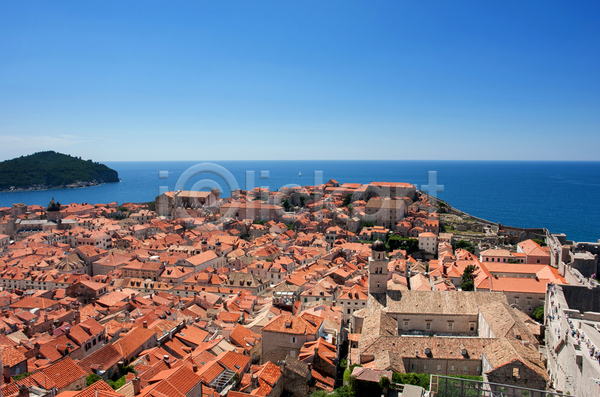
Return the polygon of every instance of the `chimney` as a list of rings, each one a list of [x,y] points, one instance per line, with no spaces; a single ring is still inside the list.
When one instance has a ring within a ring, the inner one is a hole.
[[[285,360],[283,360],[279,361],[279,363],[280,370],[283,374],[285,367],[286,363]]]
[[[258,376],[255,374],[254,373],[251,377],[251,389],[253,390],[258,388],[259,387],[258,380]]]
[[[78,309],[76,311],[75,309],[74,318],[74,325],[76,325],[80,323],[80,313]]]
[[[143,321],[143,328],[147,329],[148,328],[147,321]],[[167,358],[169,357],[167,356],[166,356]]]
[[[313,368],[312,363],[308,363],[308,365],[307,363],[308,369],[311,373],[312,371],[312,366]]]
[[[133,301],[135,298],[135,293],[131,293],[130,297],[130,301]]]
[[[136,376],[132,381],[133,385],[134,392],[134,396],[136,396],[140,394],[141,387],[140,386],[140,378]]]
[[[163,360],[169,369],[171,367],[170,363],[170,359],[169,355],[164,355],[163,358]]]
[[[197,364],[193,364],[193,368],[192,368],[194,373],[196,373],[198,371],[198,367]]]
[[[18,397],[29,397],[30,395],[28,387],[24,385],[20,385],[19,388]]]
[[[10,366],[8,365],[4,365],[3,367],[3,371],[4,383],[7,384],[11,382],[10,370]]]

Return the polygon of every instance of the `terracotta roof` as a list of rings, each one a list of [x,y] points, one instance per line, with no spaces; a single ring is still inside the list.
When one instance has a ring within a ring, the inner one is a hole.
[[[319,317],[306,313],[299,317],[283,314],[274,318],[267,324],[263,327],[262,332],[279,332],[283,333],[304,335],[315,334],[324,320]]]
[[[92,374],[91,365],[99,365],[99,368],[106,370],[116,364],[121,360],[123,360],[123,355],[119,353],[115,347],[111,343],[102,347],[96,351],[88,355],[78,362],[78,365],[88,374]]]
[[[55,363],[48,367],[40,370],[55,383],[60,392],[60,390],[68,386],[72,383],[83,377],[84,378],[86,377],[86,373],[69,357],[65,357],[65,358]]]
[[[538,244],[532,240],[525,240],[527,241],[520,242],[518,245],[521,250],[528,256],[538,256],[549,257],[549,254]]]
[[[401,299],[392,299],[388,298],[388,305],[387,309],[388,313],[443,314],[468,315],[478,315],[480,305],[495,301],[501,301],[506,302],[506,296],[501,293],[467,291],[403,291],[401,295]]]
[[[483,353],[491,365],[495,369],[488,371],[488,373],[498,368],[508,364],[514,361],[519,361],[542,377],[548,382],[550,379],[542,361],[540,359],[536,348],[531,345],[526,347],[522,341],[500,338],[495,341],[484,349]]]
[[[42,309],[46,309],[58,304],[58,301],[53,300],[40,297],[26,297],[12,304],[8,307],[13,308],[35,309],[34,308]]]
[[[196,327],[192,326],[187,326],[174,336],[179,339],[190,344],[197,346],[204,342],[209,335],[209,333]]]
[[[201,264],[209,261],[218,257],[218,256],[215,252],[211,250],[208,250],[204,252],[197,255],[195,255],[186,259],[186,260],[194,266],[197,266]]]
[[[142,328],[135,328],[123,337],[122,337],[113,344],[114,346],[125,358],[129,358],[129,356],[155,335],[155,331],[153,330]]]
[[[258,340],[262,339],[260,335],[253,332],[247,328],[237,323],[230,335],[230,341],[239,346],[245,349],[249,349],[255,345]]]
[[[514,277],[502,277],[494,278],[490,278],[492,291],[503,292],[507,291],[512,292],[528,292],[532,293],[545,294],[547,284],[552,281],[547,279],[542,279]]]
[[[22,362],[27,360],[23,353],[19,351],[16,347],[10,346],[2,346],[1,350],[2,350],[1,356],[2,358],[2,365],[7,365],[11,367],[15,366]]]
[[[380,337],[372,344],[364,349],[361,348],[361,355],[371,355],[375,356],[381,352],[389,351],[399,354],[403,357],[416,357],[438,359],[468,359],[481,360],[483,349],[493,343],[495,339],[485,338],[443,337]],[[462,355],[463,349],[466,354]]]
[[[216,359],[220,364],[229,369],[240,374],[242,374],[245,368],[249,365],[250,361],[250,357],[242,354],[231,351],[225,351],[217,356]]]
[[[123,397],[123,394],[119,393],[114,390],[106,383],[102,380],[98,380],[98,381],[87,387],[83,390],[79,392],[74,392],[73,397]],[[62,396],[63,393],[59,394]]]

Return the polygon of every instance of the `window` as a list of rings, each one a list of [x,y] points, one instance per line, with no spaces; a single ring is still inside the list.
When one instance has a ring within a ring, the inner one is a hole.
[[[411,364],[411,370],[414,371],[415,371],[415,364]]]
[[[438,364],[437,369],[438,372],[441,372],[442,369],[442,365]]]
[[[96,344],[96,339],[94,338],[92,342],[95,347]]]
[[[455,366],[453,365],[451,365],[451,372],[454,372],[455,370]]]
[[[477,374],[480,374],[481,369],[480,366],[477,366],[477,370],[476,368]]]
[[[295,350],[291,350],[290,352],[290,356],[293,357],[295,357]]]
[[[513,368],[513,377],[518,378],[520,377],[520,372],[519,368]]]
[[[406,321],[404,323],[404,329],[408,329],[409,327],[409,323],[410,322]]]
[[[426,328],[427,330],[431,330],[431,322],[427,322],[426,324]]]
[[[465,365],[463,368],[463,372],[466,373],[468,372],[468,367]]]
[[[448,330],[451,331],[453,330],[453,322],[448,322]]]
[[[424,367],[424,371],[428,371],[429,369],[429,368],[428,364],[425,364]]]
[[[475,325],[474,323],[470,323],[470,330],[471,332],[475,331]]]
[[[296,337],[291,337],[291,339],[292,343],[296,343]]]
[[[352,309],[347,309],[348,314],[350,314],[351,310]]]

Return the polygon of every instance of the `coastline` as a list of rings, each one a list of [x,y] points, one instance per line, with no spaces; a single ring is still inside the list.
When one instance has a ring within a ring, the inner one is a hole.
[[[117,183],[121,182],[121,180],[114,182],[99,182],[94,180],[92,181],[78,181],[70,184],[64,185],[51,186],[43,185],[34,185],[24,188],[21,187],[17,188],[12,187],[9,189],[0,189],[0,192],[5,193],[16,192],[43,191],[57,189],[73,189],[90,187],[103,185],[109,183]]]

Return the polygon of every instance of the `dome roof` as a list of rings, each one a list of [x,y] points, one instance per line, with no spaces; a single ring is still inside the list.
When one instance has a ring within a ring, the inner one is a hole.
[[[385,245],[382,241],[378,240],[372,244],[371,249],[374,251],[385,251]]]

